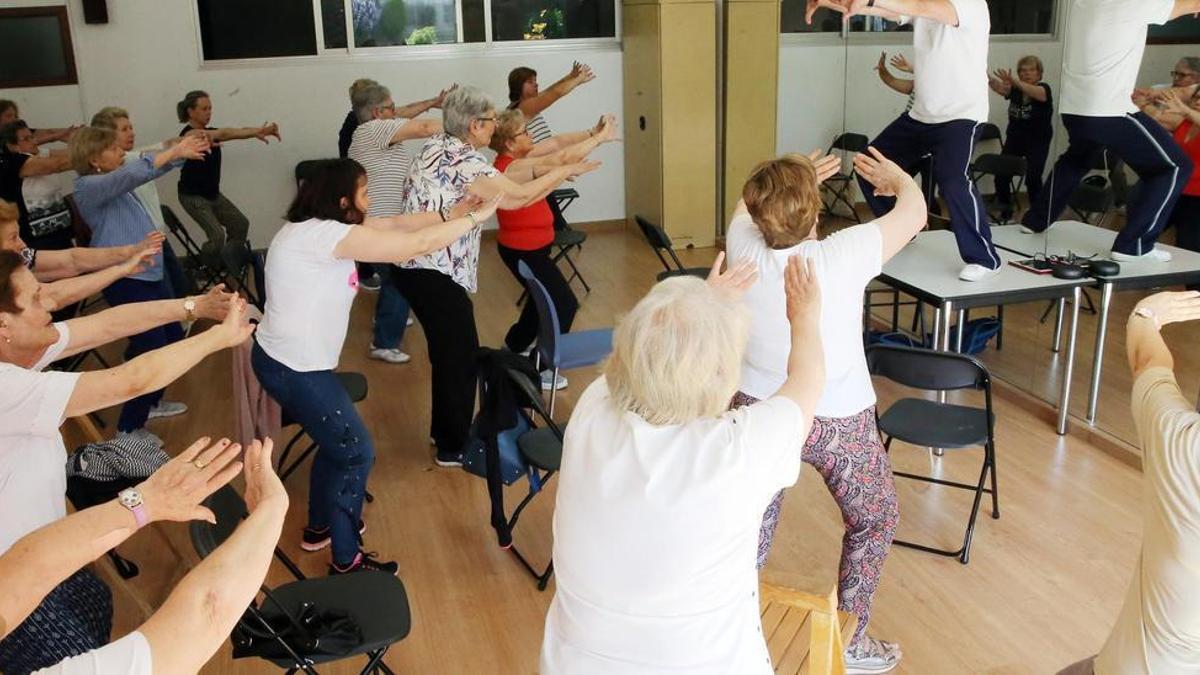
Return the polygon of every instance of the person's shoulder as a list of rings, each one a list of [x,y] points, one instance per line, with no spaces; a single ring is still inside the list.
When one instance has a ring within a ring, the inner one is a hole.
[[[495,157],[494,166],[501,171],[505,170],[516,160],[512,155],[501,153]]]

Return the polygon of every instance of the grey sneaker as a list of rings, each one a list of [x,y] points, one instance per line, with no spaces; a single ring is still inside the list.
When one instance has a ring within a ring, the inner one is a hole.
[[[126,432],[118,432],[116,436],[117,439],[125,438],[154,444],[161,448],[165,444],[161,438],[144,428]]]
[[[844,651],[844,659],[847,675],[874,675],[889,672],[897,666],[902,657],[902,653],[898,644],[879,640],[870,637],[866,637],[857,644]]]
[[[401,364],[406,363],[411,360],[411,356],[398,349],[392,348],[377,348],[372,344],[368,355],[370,359],[380,360],[394,364]]]
[[[565,389],[568,385],[568,381],[566,377],[560,374],[555,377],[553,371],[545,371],[541,373],[541,387],[543,391],[550,391],[551,389],[560,390]]]
[[[184,403],[176,401],[169,401],[164,399],[159,401],[159,403],[152,407],[149,413],[149,419],[163,418],[176,416],[187,412],[188,406]]]

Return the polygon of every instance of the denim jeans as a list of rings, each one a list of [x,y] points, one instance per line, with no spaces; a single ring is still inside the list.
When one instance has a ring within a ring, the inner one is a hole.
[[[350,565],[360,549],[359,527],[368,477],[375,458],[373,443],[368,431],[336,374],[332,370],[297,372],[272,358],[255,342],[252,351],[252,366],[261,386],[280,404],[286,415],[297,422],[318,446],[311,468],[308,513],[308,527],[331,530],[333,562],[341,566]]]
[[[101,292],[110,306],[115,307],[119,305],[139,302],[172,299],[175,295],[169,278],[165,277],[161,280],[151,281],[125,278],[117,280]],[[126,361],[181,340],[184,334],[179,323],[169,323],[129,337],[124,356]],[[117,425],[118,431],[133,431],[144,427],[150,411],[163,397],[162,389],[128,400],[123,407]]]
[[[404,335],[410,310],[409,303],[392,282],[390,265],[379,264],[371,266],[379,276],[381,281],[374,318],[373,343],[374,347],[385,349],[397,348]]]

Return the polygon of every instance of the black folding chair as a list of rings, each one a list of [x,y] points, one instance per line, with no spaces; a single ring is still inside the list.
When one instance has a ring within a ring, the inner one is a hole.
[[[1084,179],[1068,199],[1068,206],[1084,223],[1102,226],[1115,203],[1115,196],[1106,176],[1092,175]],[[1099,220],[1094,223],[1092,219],[1098,216]]]
[[[249,301],[261,311],[265,311],[265,302],[258,289],[258,278],[263,275],[263,270],[256,267],[255,253],[247,241],[233,240],[225,243],[221,251],[221,256],[227,278],[232,279],[232,291],[243,293]],[[253,287],[250,282],[250,274],[253,270],[257,284]]]
[[[1002,147],[1003,143],[1001,130],[996,124],[990,123],[982,123],[978,130],[976,140],[976,147],[983,143],[991,141],[995,141]]]
[[[890,345],[873,345],[865,351],[871,375],[883,377],[910,388],[926,391],[976,390],[984,393],[985,405],[984,409],[917,398],[901,398],[878,418],[878,425],[887,451],[895,438],[916,446],[957,449],[983,445],[984,455],[978,483],[973,485],[903,472],[894,471],[895,475],[926,482],[973,491],[975,495],[961,548],[952,551],[899,540],[895,544],[958,559],[963,564],[967,564],[976,520],[983,494],[992,495],[992,518],[999,518],[995,451],[994,420],[990,375],[982,363],[972,357],[961,354]],[[990,476],[990,487],[986,487]]]
[[[862,222],[850,198],[856,179],[856,171],[851,163],[851,168],[849,172],[840,171],[824,181],[821,187],[831,196],[824,204],[824,211],[830,215],[836,215],[834,208],[839,203],[845,205],[856,222]],[[857,133],[843,133],[836,137],[832,143],[827,154],[839,153],[844,161],[846,156],[865,152],[869,145],[869,138],[865,135]]]
[[[223,281],[223,265],[219,251],[215,251],[207,242],[203,247],[193,238],[170,207],[163,203],[161,210],[164,221],[169,231],[179,243],[183,251],[183,255],[179,262],[187,274],[191,276],[192,281],[196,288],[203,291]]]
[[[1027,168],[1027,162],[1024,157],[990,153],[979,156],[972,164],[969,171],[971,181],[982,195],[978,182],[986,176],[991,176],[997,186],[1003,181],[1007,183],[1011,202],[1000,203],[997,192],[982,197],[989,217],[996,225],[1003,225],[1016,209],[1017,195],[1024,185]]]
[[[570,227],[561,213],[580,196],[574,188],[553,190],[547,198],[554,212],[554,239],[552,245],[555,250],[551,258],[556,264],[565,259],[572,272],[567,278],[568,285],[577,278],[584,287],[586,293],[590,293],[590,286],[569,254],[573,250],[582,251],[582,245],[587,241],[587,233]],[[515,305],[520,306],[528,299],[527,291],[524,287]]]
[[[640,216],[635,215],[635,220],[647,241],[664,267],[664,271],[659,273],[656,278],[658,282],[673,276],[695,276],[707,279],[710,269],[705,267],[685,268],[675,252],[670,238],[661,227],[652,223]],[[667,262],[669,256],[671,263]]]
[[[237,629],[275,641],[288,656],[284,658],[265,658],[290,674],[301,671],[309,675],[317,674],[315,666],[361,655],[369,659],[359,674],[393,673],[382,660],[391,645],[404,639],[411,631],[411,616],[405,588],[398,578],[384,572],[366,571],[308,579],[277,546],[273,554],[297,580],[274,588],[260,587],[265,599],[261,606],[250,605],[238,624]],[[362,642],[344,655],[306,654],[302,645],[271,626],[284,623],[299,626],[299,614],[308,602],[322,609],[348,613],[361,630]],[[193,547],[203,560],[229,538],[247,513],[245,502],[231,487],[225,486],[204,501],[216,516],[216,525],[194,520],[189,527]]]

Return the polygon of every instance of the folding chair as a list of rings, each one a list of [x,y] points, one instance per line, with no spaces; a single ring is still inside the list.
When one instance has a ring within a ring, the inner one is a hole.
[[[1023,157],[990,153],[979,156],[972,164],[969,171],[970,179],[982,196],[982,190],[979,185],[979,181],[986,176],[991,176],[997,185],[1001,181],[1007,181],[1011,203],[1001,203],[998,198],[998,192],[983,196],[986,212],[994,224],[1001,225],[1006,223],[1005,212],[1011,217],[1016,208],[1017,196],[1024,184],[1027,171],[1027,160]]]
[[[984,455],[978,483],[973,485],[897,471],[893,475],[974,492],[974,498],[962,545],[958,550],[945,550],[895,539],[895,544],[958,559],[963,565],[967,564],[976,520],[983,494],[992,495],[992,518],[999,518],[991,380],[987,369],[975,358],[961,354],[889,345],[874,345],[866,350],[868,368],[872,375],[883,377],[910,388],[926,391],[976,390],[984,393],[985,405],[983,409],[916,398],[901,398],[877,419],[887,452],[894,438],[916,446],[957,449],[983,445]],[[986,487],[990,475],[991,488]]]
[[[260,587],[265,597],[261,607],[251,605],[238,623],[238,628],[250,633],[264,635],[278,643],[288,657],[265,659],[290,673],[301,671],[309,675],[317,674],[315,666],[361,655],[369,659],[359,674],[393,673],[382,660],[391,645],[404,639],[411,630],[410,610],[404,585],[397,577],[379,571],[362,571],[344,575],[306,578],[292,561],[276,546],[274,555],[297,580],[274,588]],[[363,642],[345,655],[311,655],[303,653],[303,647],[272,628],[272,618],[278,625],[280,618],[297,627],[299,613],[308,602],[322,609],[342,611],[350,615],[361,630]],[[216,524],[193,520],[189,528],[193,547],[201,558],[207,557],[230,536],[247,513],[244,501],[231,487],[226,485],[203,502],[216,516]]]
[[[559,321],[550,296],[543,285],[534,277],[530,268],[522,261],[518,263],[518,270],[535,304],[539,318],[539,328],[535,352],[538,369],[551,368],[556,381],[560,370],[567,370],[594,365],[608,356],[612,349],[612,328],[561,333]],[[551,387],[549,397],[549,414],[553,415],[557,388]]]
[[[982,123],[978,129],[975,147],[978,151],[980,145],[987,142],[994,141],[997,143],[997,153],[1003,148],[1003,141],[1001,131],[999,127],[992,123]]]
[[[861,225],[862,219],[858,214],[851,199],[853,187],[856,181],[856,171],[851,163],[851,168],[849,172],[840,171],[824,181],[820,187],[831,195],[830,199],[824,203],[824,210],[829,215],[836,215],[834,208],[839,203],[847,207],[853,219]],[[836,137],[832,143],[827,154],[840,153],[843,160],[849,155],[865,152],[869,145],[869,138],[865,135],[857,133],[843,133]]]
[[[1068,206],[1083,222],[1103,227],[1115,202],[1115,196],[1107,178],[1097,175],[1093,175],[1084,179],[1068,199]],[[1092,219],[1098,215],[1100,219],[1093,224]]]
[[[265,311],[265,302],[259,294],[257,287],[252,287],[249,282],[250,272],[254,270],[257,284],[258,277],[262,275],[262,269],[255,269],[255,254],[247,241],[227,241],[222,248],[221,256],[225,271],[228,276],[233,282],[232,291],[244,293],[248,300],[261,311]]]
[[[571,275],[567,278],[568,285],[575,279],[579,280],[585,289],[585,293],[590,293],[590,286],[569,254],[572,249],[576,249],[581,252],[583,243],[587,240],[587,233],[572,228],[563,218],[555,218],[555,236],[553,245],[558,249],[553,258],[555,263],[565,259],[572,271]],[[574,188],[553,190],[548,198],[556,207],[559,213],[563,212],[580,196]]]
[[[163,203],[161,210],[164,221],[169,231],[181,245],[184,254],[180,264],[191,277],[194,284],[200,291],[204,291],[212,286],[222,282],[222,263],[220,259],[220,252],[213,251],[208,245],[201,246],[190,234],[170,207]]]
[[[659,273],[656,278],[658,282],[673,276],[695,276],[707,279],[710,269],[701,267],[685,268],[675,253],[671,239],[661,227],[652,223],[640,216],[635,215],[635,220],[647,241],[664,267],[664,271]],[[668,262],[667,257],[669,257],[673,265]],[[667,258],[663,255],[665,251]]]

